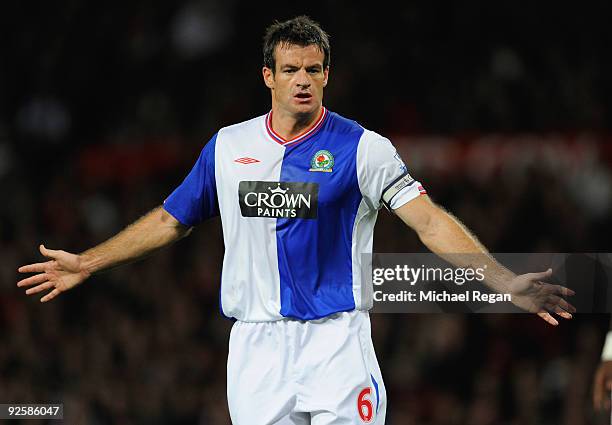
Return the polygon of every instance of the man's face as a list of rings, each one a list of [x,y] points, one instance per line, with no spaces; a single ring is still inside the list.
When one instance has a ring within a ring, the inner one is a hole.
[[[265,84],[272,90],[273,105],[291,114],[310,114],[316,112],[322,103],[323,89],[327,84],[329,68],[323,69],[324,54],[316,45],[310,45],[305,47],[286,44],[278,44],[275,49],[275,72],[266,67],[262,68]]]

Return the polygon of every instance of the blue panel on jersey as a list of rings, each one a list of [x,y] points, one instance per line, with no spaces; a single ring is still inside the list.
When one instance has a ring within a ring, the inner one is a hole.
[[[362,198],[357,179],[356,158],[358,143],[364,130],[354,122],[330,112],[321,130],[309,139],[294,145],[286,146],[280,180],[286,182],[310,182],[319,184],[317,219],[278,219],[276,227],[281,306],[280,312],[283,316],[307,320],[317,319],[337,312],[354,310],[355,304],[352,289],[352,236],[355,217]],[[332,172],[309,171],[313,157],[318,151],[328,151],[333,157]]]
[[[184,180],[164,202],[164,209],[184,225],[189,226],[194,226],[209,218],[219,214],[215,173],[215,149],[217,134],[215,134],[209,142],[204,147],[196,163],[190,172]]]

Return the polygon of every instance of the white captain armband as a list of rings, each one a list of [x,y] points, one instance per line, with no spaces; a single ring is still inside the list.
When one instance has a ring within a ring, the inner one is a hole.
[[[602,352],[601,359],[603,361],[612,361],[612,331],[608,331],[605,342]]]
[[[381,200],[383,204],[387,209],[391,210],[391,202],[396,195],[405,188],[410,186],[415,183],[415,180],[406,172],[397,179],[385,188],[383,191]]]

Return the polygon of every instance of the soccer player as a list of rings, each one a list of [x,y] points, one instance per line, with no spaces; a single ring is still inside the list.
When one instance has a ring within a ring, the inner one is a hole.
[[[227,369],[229,410],[234,425],[295,424],[384,424],[386,409],[386,391],[371,340],[369,313],[373,300],[361,270],[361,254],[371,252],[375,220],[382,205],[395,212],[419,237],[433,253],[486,253],[485,249],[463,225],[431,201],[420,183],[409,176],[407,169],[389,140],[325,108],[322,101],[330,70],[330,46],[327,34],[313,21],[303,16],[269,26],[263,45],[263,80],[271,94],[272,108],[268,114],[219,130],[205,146],[189,175],[163,203],[109,240],[79,255],[40,246],[40,252],[50,261],[21,267],[18,271],[38,273],[17,283],[19,287],[28,286],[27,295],[49,290],[40,300],[45,303],[79,284],[96,272],[140,258],[187,235],[196,224],[220,214],[226,251],[223,263],[220,301],[223,314],[236,320],[231,331]],[[574,308],[561,297],[572,293],[565,288],[540,282],[550,276],[550,271],[516,276],[496,263],[490,267],[489,279],[513,294],[516,305],[539,314],[547,323],[558,324],[550,312],[569,319]]]

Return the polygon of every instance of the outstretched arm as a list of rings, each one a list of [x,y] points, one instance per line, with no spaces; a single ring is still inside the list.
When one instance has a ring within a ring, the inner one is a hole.
[[[553,325],[559,324],[548,312],[553,312],[564,318],[569,319],[575,310],[573,306],[565,301],[561,296],[573,295],[573,291],[562,286],[548,284],[541,281],[552,276],[552,269],[539,273],[530,273],[517,276],[497,262],[471,232],[454,217],[432,202],[427,195],[421,195],[393,211],[409,226],[416,231],[420,239],[430,250],[458,267],[471,267],[476,265],[475,261],[486,263],[485,283],[495,291],[511,293],[514,304],[528,311],[537,313],[541,318]]]
[[[17,270],[22,273],[38,273],[33,276],[19,281],[17,287],[33,286],[25,292],[29,295],[50,289],[51,291],[41,298],[41,303],[51,300],[61,293],[70,289],[81,283],[94,273],[139,259],[185,236],[190,232],[190,228],[184,226],[168,213],[160,206],[151,211],[110,239],[80,254],[74,254],[60,250],[49,250],[43,244],[39,247],[41,254],[50,259],[49,261],[22,266]]]

